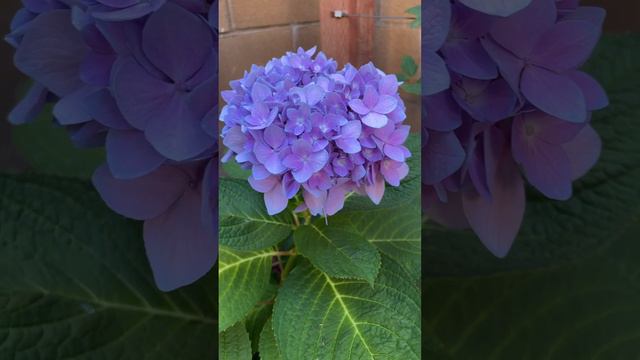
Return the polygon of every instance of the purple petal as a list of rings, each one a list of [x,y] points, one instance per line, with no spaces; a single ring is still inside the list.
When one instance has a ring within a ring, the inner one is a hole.
[[[365,183],[365,189],[366,193],[373,203],[377,205],[380,203],[383,197],[385,189],[385,182],[384,177],[380,175],[376,170],[372,170],[373,174],[372,175],[372,183]]]
[[[364,96],[362,101],[367,108],[372,109],[376,106],[379,100],[379,96],[376,90],[373,86],[369,85],[368,84],[365,88],[364,92]]]
[[[327,191],[321,191],[316,195],[310,192],[305,190],[303,194],[304,201],[309,210],[311,214],[315,216],[323,214],[324,205],[326,201],[327,195]]]
[[[78,71],[87,50],[81,35],[71,24],[71,12],[67,10],[55,10],[40,15],[31,22],[15,55],[15,65],[21,71],[43,85],[58,96],[64,96],[74,91],[82,86]]]
[[[288,199],[284,188],[281,184],[277,183],[270,191],[264,193],[264,200],[267,211],[269,215],[274,215],[279,213],[286,209],[288,203]]]
[[[399,146],[394,145],[386,144],[383,149],[385,155],[392,159],[397,161],[399,162],[403,162],[406,160],[406,156],[407,152],[405,147],[401,145]]]
[[[379,100],[375,107],[374,105],[373,111],[374,111],[381,114],[387,114],[391,112],[397,107],[398,101],[395,97],[388,95],[383,95],[379,97]]]
[[[423,63],[424,73],[423,77],[429,80],[422,82],[422,91],[424,95],[429,96],[447,89],[450,85],[450,76],[446,65],[443,59],[435,52],[427,51],[423,53]]]
[[[599,83],[591,76],[583,72],[576,70],[567,72],[567,74],[580,88],[585,98],[587,110],[591,111],[603,109],[609,105],[609,100],[605,91]]]
[[[534,49],[530,59],[532,63],[539,65],[546,68],[560,72],[579,67],[584,63],[592,52],[598,40],[600,33],[591,23],[584,21],[563,21],[556,24],[540,38]]]
[[[55,105],[53,109],[53,114],[60,124],[65,125],[78,124],[87,122],[93,120],[86,100],[98,90],[94,87],[84,86],[69,94],[61,98]]]
[[[131,125],[125,120],[109,90],[105,88],[89,96],[85,99],[90,116],[95,120],[108,127],[113,129],[124,130],[131,129]]]
[[[488,38],[485,38],[481,40],[483,46],[498,66],[500,73],[509,84],[514,92],[518,94],[520,93],[520,78],[525,64],[523,60],[518,58],[498,44],[494,41]]]
[[[557,13],[555,4],[555,0],[534,0],[526,9],[508,17],[496,20],[491,31],[492,37],[501,45],[520,58],[527,58],[540,36],[555,24]]]
[[[389,118],[385,115],[373,112],[370,112],[370,113],[366,115],[362,118],[362,122],[366,125],[373,128],[380,128],[384,127],[387,123]]]
[[[137,62],[131,58],[124,58],[117,62],[114,66],[112,83],[114,96],[118,105],[124,116],[131,125],[141,130],[145,129],[150,119],[155,119],[165,111],[173,96],[174,92],[173,86],[152,76]]]
[[[383,160],[381,164],[381,173],[389,184],[393,186],[399,186],[401,180],[407,176],[409,172],[409,168],[406,163],[390,160]]]
[[[255,190],[262,193],[265,193],[269,191],[279,183],[277,176],[271,176],[267,178],[258,180],[251,176],[248,179],[250,186]]]
[[[563,145],[563,147],[571,163],[571,179],[575,180],[583,176],[596,164],[601,152],[602,146],[601,140],[597,132],[589,125],[587,125],[582,130],[573,140]]]
[[[251,90],[251,97],[254,102],[259,103],[263,102],[272,95],[271,89],[267,86],[261,83],[257,82],[255,82]]]
[[[529,101],[535,106],[546,113],[567,121],[577,123],[584,123],[587,119],[587,113],[585,99],[580,88],[567,76],[559,75],[553,72],[534,66],[528,66],[524,71],[521,84],[522,92]]]
[[[324,211],[325,215],[330,216],[334,215],[343,208],[345,201],[345,197],[349,188],[348,184],[346,183],[332,187],[328,192],[327,198],[324,207]]]
[[[452,174],[462,166],[465,158],[465,152],[456,135],[452,132],[441,133],[439,132],[429,132],[430,136],[426,145],[423,149],[422,163],[423,181],[426,184],[436,184]]]
[[[461,3],[473,9],[487,14],[505,17],[511,16],[529,5],[533,0],[511,0],[507,1],[501,0],[460,0]]]
[[[445,41],[449,33],[452,12],[451,8],[451,4],[449,0],[431,0],[423,4],[421,10],[424,23],[423,30],[424,37],[422,41],[427,50],[434,51],[438,51]]]
[[[270,126],[264,130],[264,135],[263,133],[265,143],[266,143],[274,149],[279,148],[284,142],[286,137],[284,132],[282,128],[277,126]]]
[[[325,91],[320,86],[311,84],[304,88],[305,92],[306,99],[306,103],[311,106],[313,106],[320,102],[324,97],[325,95]]]
[[[524,117],[519,117],[514,120],[512,131],[512,149],[515,160],[522,165],[526,177],[529,182],[547,197],[559,200],[567,200],[572,195],[571,178],[571,171],[569,159],[560,145],[545,142],[538,138],[534,132],[527,130],[526,121]]]
[[[524,213],[525,205],[525,197],[524,184],[516,166],[505,151],[501,157],[495,172],[489,174],[489,185],[492,190],[492,199],[488,200],[477,194],[467,192],[463,198],[463,208],[470,225],[483,243],[495,256],[500,257],[506,256],[519,230]]]
[[[210,56],[210,50],[213,45],[213,35],[207,23],[201,18],[179,6],[168,3],[152,14],[147,21],[143,31],[143,49],[148,58],[161,70],[175,81],[179,82],[188,80],[193,75],[203,66]]]
[[[167,212],[153,219],[145,221],[144,228],[144,239],[146,252],[151,266],[156,283],[161,290],[170,291],[182,286],[190,284],[206,274],[211,268],[217,259],[217,244],[216,239],[201,221],[201,195],[195,191],[186,191],[179,201],[169,208]]]
[[[340,138],[336,140],[336,145],[346,153],[349,154],[354,154],[360,152],[362,148],[360,142],[356,139],[358,138]]]
[[[474,39],[469,41],[462,41],[447,43],[442,49],[442,53],[448,65],[451,70],[460,74],[466,76],[476,79],[482,79],[487,80],[496,78],[498,75],[498,68],[482,45],[479,41]]]
[[[213,145],[213,141],[202,129],[200,123],[201,118],[196,116],[192,113],[193,107],[189,104],[188,99],[184,96],[176,95],[170,101],[163,110],[156,118],[150,120],[145,130],[146,137],[156,150],[164,156],[172,160],[181,161],[196,156]]]
[[[185,173],[175,166],[162,166],[150,174],[131,180],[120,180],[113,177],[105,163],[97,169],[93,175],[92,182],[107,205],[116,212],[127,217],[139,220],[145,220],[154,218],[162,214],[183,195],[189,180]]]
[[[444,91],[431,96],[422,97],[424,106],[423,115],[423,123],[427,128],[443,132],[454,130],[459,127],[462,123],[461,109],[454,101],[449,91]]]
[[[388,95],[393,96],[397,94],[398,88],[399,86],[396,75],[390,74],[392,75],[385,75],[380,81],[378,85],[379,93],[382,95]]]
[[[148,142],[141,131],[135,130],[110,130],[106,138],[107,161],[110,170],[114,177],[118,179],[130,179],[143,176],[157,169],[165,160]]]
[[[365,115],[369,113],[370,109],[365,105],[361,99],[354,99],[349,101],[349,105],[352,110],[361,115]]]

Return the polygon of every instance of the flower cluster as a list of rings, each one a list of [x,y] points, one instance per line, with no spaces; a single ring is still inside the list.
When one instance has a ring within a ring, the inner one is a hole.
[[[301,191],[304,200],[298,210],[308,209],[314,215],[331,216],[342,208],[347,194],[354,191],[367,195],[376,204],[382,200],[386,183],[397,187],[410,170],[404,161],[412,155],[404,145],[409,133],[409,126],[402,124],[405,118],[405,107],[398,93],[399,83],[394,75],[387,75],[370,63],[357,69],[349,64],[337,72],[337,63],[320,52],[316,57],[314,48],[306,52],[302,49],[271,60],[264,67],[255,65],[241,79],[230,82],[231,90],[223,91],[222,96],[226,104],[219,118],[225,123],[221,133],[224,145],[230,149],[223,161],[232,157],[245,168],[252,170],[248,181],[256,191],[263,193],[268,214],[277,214],[286,208],[289,200]]]
[[[525,206],[525,187],[523,179],[548,198],[566,201],[572,194],[572,182],[586,173],[596,162],[601,150],[600,138],[590,125],[591,112],[605,107],[609,104],[605,92],[593,78],[577,69],[588,59],[600,36],[605,13],[604,9],[579,6],[577,0],[543,0],[515,1],[527,6],[512,13],[502,11],[484,12],[472,7],[473,1],[434,0],[427,2],[425,17],[427,29],[427,83],[424,101],[423,186],[427,213],[432,219],[454,228],[471,227],[490,251],[501,257],[507,254],[521,224]],[[486,1],[481,6],[494,10],[510,4],[496,1]]]
[[[35,118],[47,101],[55,102],[53,113],[55,121],[66,128],[75,144],[82,147],[106,146],[107,162],[94,172],[93,183],[108,206],[124,216],[144,221],[144,238],[147,254],[159,289],[169,290],[191,283],[209,271],[217,256],[217,224],[215,184],[217,177],[217,120],[217,46],[215,4],[205,0],[23,0],[24,7],[15,15],[7,41],[16,47],[15,61],[16,67],[33,80],[33,87],[9,116],[13,124],[25,123]]]

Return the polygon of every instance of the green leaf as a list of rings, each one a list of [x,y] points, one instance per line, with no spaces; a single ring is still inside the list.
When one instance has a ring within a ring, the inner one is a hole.
[[[353,210],[339,214],[332,218],[329,226],[352,231],[361,234],[367,241],[375,246],[381,252],[399,263],[404,269],[416,281],[420,278],[421,264],[421,233],[420,198],[416,196],[415,200],[391,208],[373,209],[358,211]]]
[[[420,28],[421,26],[421,6],[419,5],[408,9],[406,12],[416,17],[417,18],[411,22],[410,26],[412,28]]]
[[[224,246],[219,246],[219,267],[218,271],[219,289],[219,331],[223,331],[244,318],[263,297],[269,286],[269,277],[271,272],[272,258],[277,253],[271,249],[259,251],[237,251]]]
[[[27,162],[32,170],[45,174],[77,177],[89,179],[96,168],[105,160],[104,149],[79,149],[72,144],[66,130],[53,122],[52,113],[52,105],[48,105],[34,122],[18,126],[12,127],[12,139],[18,149]]]
[[[275,283],[271,282],[262,298],[254,307],[250,314],[244,319],[245,326],[251,340],[252,349],[254,353],[258,353],[258,347],[260,335],[267,320],[271,317],[274,300],[276,295],[278,286]]]
[[[610,244],[611,239],[624,230],[631,219],[640,212],[640,127],[640,109],[637,105],[640,91],[636,84],[640,82],[640,36],[609,35],[604,37],[585,69],[589,73],[601,82],[609,96],[611,104],[608,108],[593,113],[592,124],[602,138],[603,148],[599,162],[584,178],[574,183],[574,195],[570,200],[562,202],[545,198],[534,191],[529,191],[525,218],[519,234],[507,258],[498,261],[485,249],[475,235],[469,231],[451,231],[429,222],[424,226],[423,234],[426,246],[425,261],[431,265],[424,268],[428,273],[437,275],[472,274],[486,274],[520,268],[541,267],[588,257]]]
[[[399,265],[383,256],[381,270],[373,289],[367,282],[359,280],[339,280],[328,276],[307,262],[300,263],[289,275],[279,293],[274,309],[273,328],[283,359],[401,359],[405,360],[420,359],[420,293]]]
[[[234,160],[230,160],[221,164],[223,172],[226,176],[237,179],[246,180],[250,177],[252,171],[241,168],[239,164]]]
[[[312,224],[300,227],[293,233],[297,251],[310,260],[313,265],[330,276],[340,278],[362,279],[373,285],[380,266],[380,255],[375,247],[362,236],[354,232],[350,232],[335,224],[325,225],[323,219],[319,219]]]
[[[422,91],[421,86],[421,81],[419,80],[418,82],[414,83],[406,82],[401,85],[401,88],[405,91],[409,93],[417,95],[421,95]]]
[[[104,359],[121,358],[187,359],[210,358],[215,355],[215,342],[210,339],[216,328],[215,272],[211,273],[193,285],[166,294],[156,288],[145,254],[141,223],[127,220],[108,209],[90,185],[84,181],[40,175],[36,177],[20,176],[0,176],[0,339],[0,358],[48,358]]]
[[[252,354],[251,345],[249,340],[249,336],[242,323],[237,323],[236,325],[221,333],[219,337],[219,359],[224,360],[252,360]]]
[[[425,282],[425,314],[424,325],[425,337],[433,341],[429,346],[433,359],[486,359],[501,360],[526,358],[555,360],[574,359],[636,359],[640,349],[638,338],[640,331],[640,263],[637,258],[640,253],[640,222],[636,222],[611,248],[594,257],[563,265],[483,276],[431,278]]]
[[[402,57],[401,64],[401,68],[405,76],[406,75],[409,79],[417,73],[417,69],[418,67],[415,61],[411,56],[406,55]]]
[[[259,346],[260,358],[262,360],[281,360],[283,359],[277,345],[275,337],[273,330],[273,323],[270,317],[265,324],[260,336],[260,342]]]
[[[292,233],[292,215],[286,211],[272,217],[267,213],[262,194],[252,189],[246,180],[219,178],[219,210],[220,214],[219,237],[220,244],[239,250],[258,250],[270,247],[287,238]]]

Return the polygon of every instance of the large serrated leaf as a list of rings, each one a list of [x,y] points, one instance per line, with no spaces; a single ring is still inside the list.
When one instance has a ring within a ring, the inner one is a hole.
[[[525,218],[519,234],[507,258],[498,260],[485,249],[473,233],[449,230],[429,222],[424,225],[423,234],[428,249],[425,253],[425,261],[431,264],[424,269],[431,274],[441,275],[490,273],[519,268],[533,268],[575,260],[589,256],[610,243],[610,239],[622,231],[634,215],[640,212],[640,120],[640,109],[637,105],[640,92],[636,84],[640,83],[640,36],[609,36],[604,37],[585,70],[602,83],[610,98],[610,107],[593,113],[592,124],[602,138],[603,148],[599,162],[585,177],[574,184],[574,196],[568,201],[554,201],[543,197],[534,191],[529,191]]]
[[[270,317],[265,324],[260,336],[259,350],[261,360],[282,360],[282,356],[276,342],[275,336],[273,330],[273,325],[272,320]]]
[[[36,178],[0,176],[0,339],[0,359],[41,358],[110,359],[117,358],[190,359],[211,358],[215,353],[215,343],[210,335],[216,329],[215,273],[211,273],[195,284],[169,293],[163,293],[156,288],[145,254],[140,223],[126,220],[109,210],[89,184],[83,181],[41,176]]]
[[[421,263],[421,223],[419,197],[415,201],[393,208],[388,208],[376,210],[351,211],[333,219],[330,225],[338,228],[349,229],[359,233],[380,251],[396,261],[416,280],[420,279]]]
[[[267,248],[274,245],[288,237],[292,231],[292,219],[290,214],[286,212],[273,216],[268,215],[264,204],[263,195],[252,189],[246,180],[219,178],[219,209],[220,213],[219,232],[219,238],[220,244],[239,250],[258,250]]]
[[[342,360],[365,359],[401,359],[405,360],[420,359],[420,293],[400,266],[387,257],[383,257],[381,270],[373,289],[367,282],[359,280],[341,280],[329,277],[307,262],[301,263],[290,274],[280,291],[274,307],[273,328],[282,357],[287,360],[310,359],[338,359]]]
[[[262,298],[269,286],[269,279],[273,257],[276,253],[270,249],[259,251],[237,251],[224,246],[219,246],[219,268],[218,272],[219,286],[219,331],[223,331],[243,319]]]
[[[322,218],[314,223],[298,228],[293,235],[297,251],[309,259],[312,264],[322,271],[333,277],[342,278],[362,279],[373,285],[380,266],[380,255],[375,247],[360,234],[346,230],[342,227],[333,224],[325,225]]]
[[[251,344],[249,340],[249,336],[245,328],[243,323],[237,323],[237,324],[228,329],[220,334],[219,339],[219,346],[218,355],[220,360],[252,360],[252,355]]]
[[[526,358],[555,360],[576,359],[635,359],[640,353],[640,266],[638,259],[640,252],[640,222],[637,222],[612,248],[594,257],[572,264],[485,276],[432,278],[425,282],[425,336],[431,339],[430,349],[434,354],[431,359],[487,360],[506,360]]]

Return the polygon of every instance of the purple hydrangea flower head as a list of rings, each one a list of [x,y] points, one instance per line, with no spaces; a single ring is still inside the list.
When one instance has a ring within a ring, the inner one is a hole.
[[[18,124],[33,120],[47,102],[54,102],[53,113],[55,121],[66,128],[75,144],[82,147],[106,146],[106,163],[96,170],[91,180],[108,206],[126,217],[144,221],[144,242],[156,282],[162,290],[171,290],[191,283],[209,271],[217,256],[217,194],[213,190],[217,180],[217,96],[217,56],[216,19],[208,19],[206,14],[215,14],[207,0],[24,0],[25,8],[19,12],[7,40],[16,47],[15,65],[34,81],[32,88],[10,115],[10,122]]]
[[[310,50],[299,49],[269,61],[264,67],[254,65],[241,79],[230,82],[231,90],[223,91],[222,96],[226,103],[219,117],[224,124],[221,134],[224,144],[229,150],[222,161],[233,158],[244,167],[251,170],[249,182],[253,189],[264,194],[265,205],[269,214],[276,214],[287,208],[289,200],[301,192],[303,202],[297,210],[307,209],[314,215],[330,216],[342,209],[347,193],[356,192],[367,194],[376,204],[381,201],[386,184],[398,186],[409,170],[405,160],[412,155],[404,145],[410,127],[402,124],[406,117],[404,105],[398,94],[398,82],[394,75],[386,75],[370,63],[358,69],[348,64],[339,72],[335,62],[320,52],[315,56],[315,48]]]
[[[579,1],[527,0],[509,2],[464,0],[427,2],[438,9],[426,17],[427,33],[437,40],[438,48],[426,48],[443,60],[449,83],[437,91],[425,90],[423,102],[423,191],[428,217],[452,228],[472,228],[489,250],[501,258],[507,254],[517,234],[524,214],[525,202],[524,180],[550,199],[567,200],[572,196],[572,182],[585,174],[597,161],[601,148],[600,138],[590,125],[591,112],[608,106],[607,96],[596,80],[579,69],[589,57],[600,36],[605,12],[601,8],[579,6]],[[436,81],[445,77],[435,74]]]

